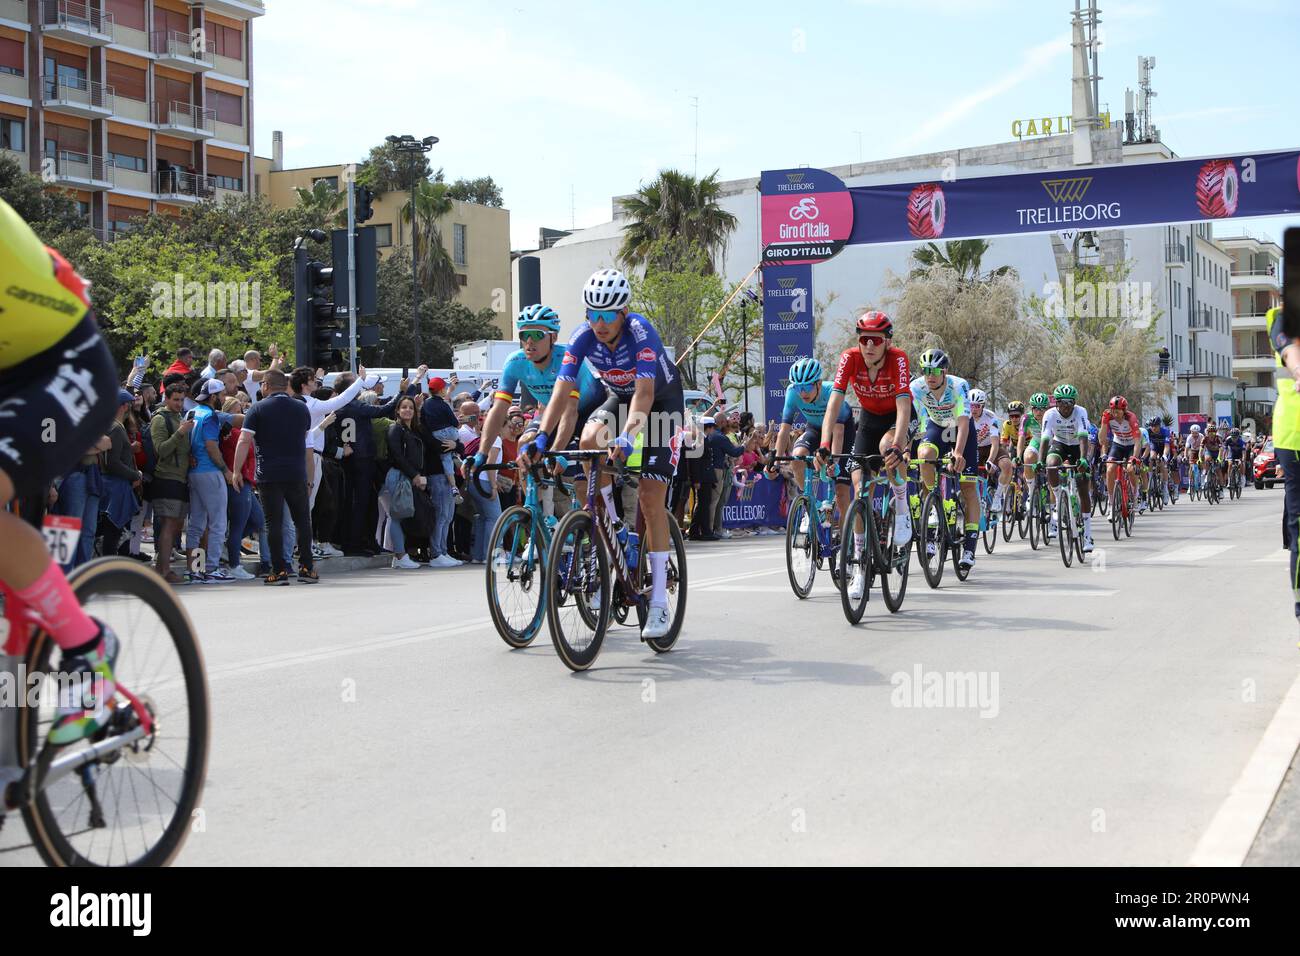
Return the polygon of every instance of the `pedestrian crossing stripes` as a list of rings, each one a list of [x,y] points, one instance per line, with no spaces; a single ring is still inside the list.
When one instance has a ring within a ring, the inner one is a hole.
[[[1207,545],[1192,545],[1152,555],[1144,559],[1146,562],[1159,563],[1189,563],[1203,561],[1232,549],[1236,545]]]

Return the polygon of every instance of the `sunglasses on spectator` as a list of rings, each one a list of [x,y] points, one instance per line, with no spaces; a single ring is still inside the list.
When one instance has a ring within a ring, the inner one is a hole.
[[[885,342],[885,336],[867,335],[863,335],[858,338],[860,344],[875,346],[879,346]]]
[[[524,342],[530,341],[539,342],[546,338],[548,333],[544,330],[533,330],[523,330],[519,332],[519,341]]]
[[[619,310],[595,310],[587,309],[586,316],[589,322],[605,324],[611,324],[617,320],[619,316]]]

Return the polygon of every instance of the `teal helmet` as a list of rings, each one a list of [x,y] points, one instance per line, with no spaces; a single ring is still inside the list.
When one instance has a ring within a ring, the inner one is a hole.
[[[790,367],[789,376],[790,384],[798,386],[801,390],[821,381],[823,374],[823,366],[814,358],[806,357],[798,360]]]
[[[560,333],[560,317],[551,307],[540,304],[535,304],[527,307],[519,313],[517,323],[517,330],[522,330],[528,328],[542,329],[556,334]]]
[[[1077,390],[1073,385],[1067,384],[1061,384],[1054,389],[1053,396],[1056,401],[1064,401],[1073,402],[1077,401],[1078,394]]]
[[[1050,403],[1049,397],[1046,393],[1041,392],[1031,395],[1029,403],[1032,408],[1045,409],[1049,407]]]

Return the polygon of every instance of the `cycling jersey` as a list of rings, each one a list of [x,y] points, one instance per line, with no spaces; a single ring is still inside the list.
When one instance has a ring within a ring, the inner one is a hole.
[[[1145,436],[1150,444],[1152,451],[1158,455],[1163,454],[1170,441],[1170,433],[1168,428],[1162,427],[1152,432],[1149,428]]]
[[[922,425],[927,425],[932,421],[943,427],[951,427],[956,425],[959,417],[969,417],[969,384],[965,379],[952,375],[946,375],[944,387],[937,395],[928,387],[924,376],[915,379],[909,384],[914,406],[919,409],[918,415]]]
[[[1218,435],[1205,434],[1203,441],[1203,450],[1213,457],[1217,455],[1220,449],[1222,440]]]
[[[854,347],[843,352],[833,382],[833,390],[844,394],[851,381],[855,393],[863,410],[875,415],[893,415],[897,408],[896,401],[898,397],[909,394],[910,371],[907,356],[901,349],[891,347],[886,350],[882,365],[875,380],[871,378],[859,347]]]
[[[817,397],[811,402],[807,402],[803,399],[798,386],[792,384],[787,387],[782,416],[782,424],[793,424],[797,415],[801,415],[806,424],[820,429],[833,388],[827,381],[819,384]],[[852,417],[852,411],[847,403],[842,403],[837,418],[838,423],[846,422]]]
[[[1122,417],[1113,416],[1111,410],[1107,409],[1103,414],[1102,423],[1103,429],[1109,424],[1110,437],[1112,442],[1127,446],[1135,443],[1136,437],[1139,432],[1139,425],[1136,415],[1130,411],[1126,411]]]
[[[1229,451],[1231,457],[1235,460],[1243,456],[1245,448],[1245,442],[1239,437],[1234,439],[1230,435],[1223,443],[1225,448]]]
[[[521,386],[543,405],[549,402],[554,385],[564,363],[565,356],[562,349],[553,347],[549,362],[540,368],[529,359],[522,348],[510,355],[503,368],[501,378],[493,397],[513,401]],[[594,395],[600,384],[588,366],[584,364],[579,370],[576,385],[568,392],[573,398],[582,394],[584,398]]]
[[[986,408],[979,418],[971,423],[976,432],[978,447],[990,447],[993,443],[994,436],[998,431],[1000,424],[999,420]]]
[[[1030,413],[1023,416],[1019,435],[1027,437],[1027,444],[1038,441],[1042,432],[1043,422]]]
[[[85,284],[60,254],[46,248],[25,221],[4,201],[0,199],[0,370],[8,370],[52,347],[73,332],[90,309]]]
[[[562,366],[555,382],[576,383],[584,358],[600,374],[605,386],[610,392],[625,398],[633,396],[637,380],[654,379],[656,395],[666,394],[674,384],[680,392],[680,380],[673,362],[668,358],[659,335],[646,318],[636,313],[627,313],[619,339],[610,346],[598,341],[590,325],[585,324],[575,333],[564,354]]]
[[[1185,448],[1189,452],[1195,453],[1200,450],[1204,437],[1201,433],[1193,433],[1188,435]]]
[[[1042,432],[1044,439],[1050,439],[1058,443],[1073,446],[1079,446],[1081,438],[1087,438],[1089,422],[1086,410],[1081,406],[1076,405],[1069,417],[1063,417],[1055,407],[1047,411],[1042,424]]]

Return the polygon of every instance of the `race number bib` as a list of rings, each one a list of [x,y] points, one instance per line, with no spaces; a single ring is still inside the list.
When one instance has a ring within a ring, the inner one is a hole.
[[[82,522],[79,517],[47,515],[43,521],[42,532],[54,562],[63,565],[71,562],[81,533]]]

